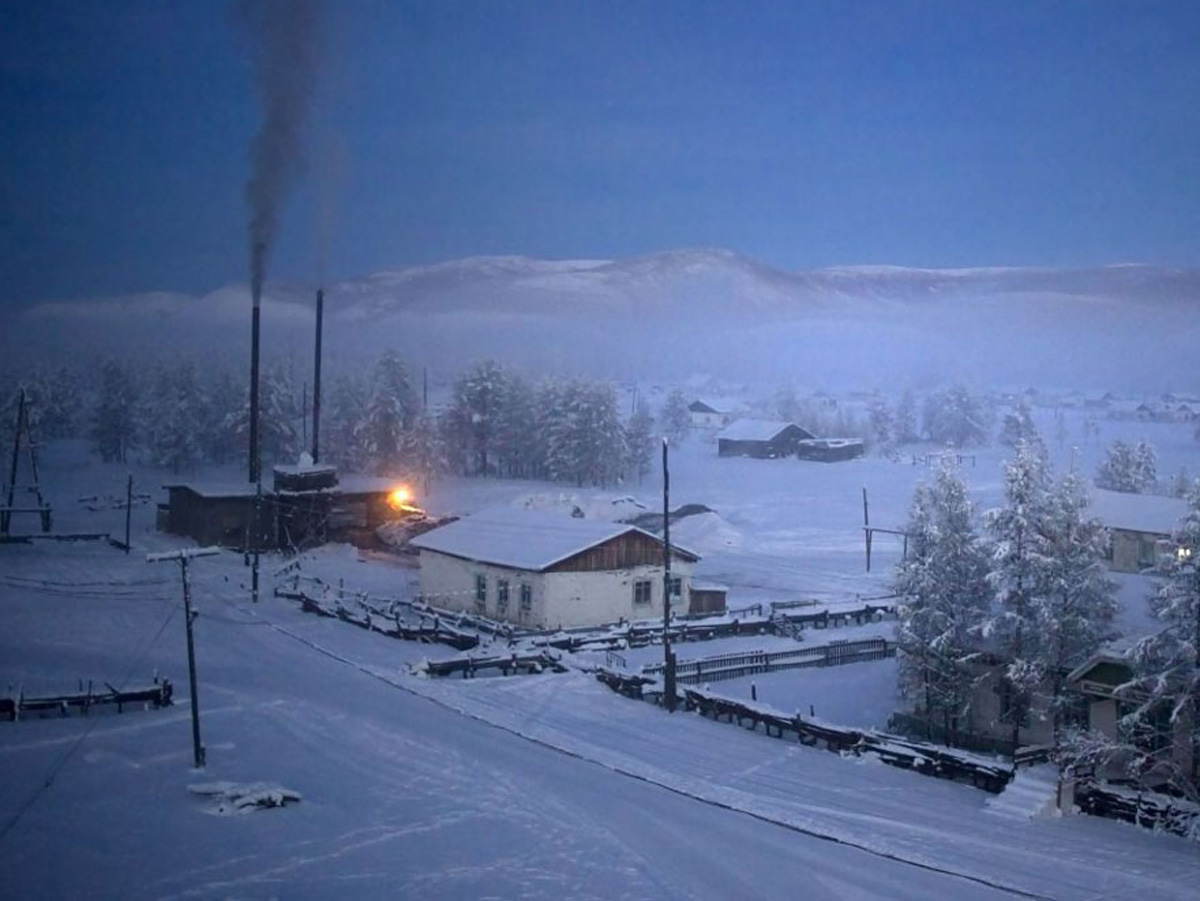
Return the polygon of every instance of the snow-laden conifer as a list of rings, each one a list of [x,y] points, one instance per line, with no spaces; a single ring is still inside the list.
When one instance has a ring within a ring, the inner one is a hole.
[[[966,487],[951,465],[939,470],[932,484],[919,485],[914,495],[906,531],[908,535],[908,554],[895,570],[894,591],[903,598],[898,605],[897,640],[902,691],[925,722],[928,738],[937,730],[952,741],[970,713],[980,639],[979,632],[989,613],[992,593],[988,580],[988,557],[974,526],[975,512]]]
[[[1136,707],[1122,721],[1125,736],[1138,750],[1131,767],[1147,780],[1162,780],[1194,800],[1200,800],[1200,481],[1196,482],[1188,499],[1189,508],[1172,537],[1173,552],[1165,556],[1160,568],[1161,580],[1150,600],[1151,611],[1163,628],[1135,645],[1131,656],[1136,678],[1121,689],[1121,695]]]
[[[1006,695],[1001,714],[1011,726],[1014,746],[1019,744],[1020,730],[1030,715],[1032,699],[1047,675],[1045,647],[1040,629],[1042,591],[1047,583],[1052,551],[1044,529],[1048,514],[1050,478],[1044,446],[1039,442],[1018,441],[1012,458],[1005,466],[1004,506],[985,512],[984,520],[991,542],[991,569],[989,580],[996,595],[997,612],[986,628],[994,649],[1004,662],[1003,687]]]

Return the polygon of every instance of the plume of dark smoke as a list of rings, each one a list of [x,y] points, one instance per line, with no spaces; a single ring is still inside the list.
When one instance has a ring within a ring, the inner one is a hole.
[[[250,215],[249,236],[251,285],[255,306],[259,301],[269,255],[274,242],[283,205],[304,168],[304,134],[314,94],[320,60],[318,43],[322,14],[322,0],[239,0],[234,12],[250,38],[251,59],[263,109],[262,123],[251,147],[251,174],[245,190]]]

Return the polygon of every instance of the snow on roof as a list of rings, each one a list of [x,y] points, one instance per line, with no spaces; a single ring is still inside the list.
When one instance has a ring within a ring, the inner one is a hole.
[[[231,482],[190,480],[166,483],[162,486],[168,490],[177,488],[189,490],[202,497],[211,498],[231,498],[254,497],[256,493],[256,483],[244,482]],[[264,496],[271,494],[269,487],[263,487]]]
[[[863,444],[863,439],[859,438],[815,438],[813,439],[803,439],[798,442],[799,445],[808,447],[841,448],[851,446],[858,446]]]
[[[498,508],[477,513],[431,531],[410,540],[411,546],[480,562],[533,571],[543,571],[560,562],[599,544],[629,533],[638,533],[661,543],[660,537],[628,524],[600,521],[512,508]],[[673,545],[673,551],[694,561],[700,557],[686,549]]]
[[[1176,529],[1187,511],[1187,503],[1182,499],[1170,497],[1119,492],[1093,488],[1092,513],[1110,528],[1164,535],[1169,535]]]
[[[741,441],[769,441],[776,437],[782,432],[795,424],[790,422],[782,421],[750,419],[740,419],[731,424],[718,435],[718,439]]]
[[[222,481],[189,480],[166,483],[162,486],[167,489],[179,488],[189,490],[202,497],[214,499],[221,498],[233,498],[254,497],[256,493],[255,483]],[[350,475],[341,478],[336,486],[319,490],[324,494],[360,494],[390,492],[400,481],[379,477]],[[313,492],[278,491],[264,484],[263,496],[305,493]]]

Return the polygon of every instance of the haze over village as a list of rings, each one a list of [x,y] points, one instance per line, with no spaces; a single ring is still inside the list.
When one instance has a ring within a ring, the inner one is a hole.
[[[1200,877],[1200,278],[1193,148],[1200,125],[1200,14],[1179,3],[654,3],[338,3],[319,0],[240,0],[171,7],[145,2],[0,7],[0,97],[7,112],[0,188],[0,712],[0,867],[14,897],[610,898],[1194,898]]]

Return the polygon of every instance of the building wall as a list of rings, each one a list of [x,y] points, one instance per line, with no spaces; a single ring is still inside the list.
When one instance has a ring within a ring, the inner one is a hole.
[[[466,560],[423,549],[419,553],[421,595],[428,603],[451,610],[483,613],[490,617],[536,628],[547,628],[545,609],[545,576],[540,573],[495,566]],[[497,584],[502,578],[509,581],[509,601],[506,615],[499,615],[497,600]],[[522,583],[531,585],[532,597],[532,608],[526,615],[520,611],[520,587]],[[486,602],[482,610],[476,600],[476,575],[484,575],[487,581]]]
[[[1157,546],[1158,541],[1163,537],[1147,533],[1117,529],[1112,529],[1110,533],[1111,537],[1112,557],[1110,563],[1111,569],[1122,572],[1137,573],[1155,564],[1159,552]]]
[[[448,609],[483,613],[489,617],[533,628],[552,628],[597,625],[622,619],[662,617],[663,571],[662,566],[641,566],[623,570],[543,573],[519,570],[466,560],[423,549],[420,553],[420,584],[422,596],[428,603]],[[673,602],[673,609],[686,613],[691,564],[678,560],[673,564],[672,574],[682,579],[682,597]],[[649,580],[651,584],[651,604],[634,605],[634,581]],[[532,609],[526,616],[520,612],[520,587],[521,583],[530,584],[532,592]],[[497,584],[502,578],[509,581],[509,601],[505,612],[497,608]],[[486,603],[482,609],[476,604],[476,578],[480,574],[487,579]]]
[[[643,565],[628,569],[593,572],[554,572],[546,574],[546,585],[548,626],[565,628],[614,622],[620,619],[662,618],[663,614],[663,566]],[[672,609],[680,614],[687,613],[690,576],[690,564],[679,561],[672,563],[672,576],[682,578],[681,596],[672,600]],[[650,581],[650,604],[634,604],[634,584],[639,581]]]
[[[693,411],[690,414],[692,425],[699,428],[720,428],[725,426],[728,422],[728,418],[725,414]]]

